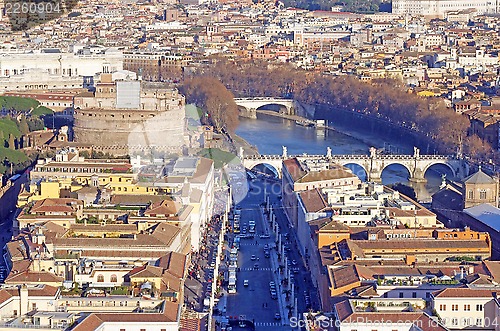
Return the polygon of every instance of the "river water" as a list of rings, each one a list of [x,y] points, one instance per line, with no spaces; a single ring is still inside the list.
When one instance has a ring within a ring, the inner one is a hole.
[[[382,148],[395,154],[411,154],[414,146],[409,146],[399,141],[384,141],[383,139],[352,128],[337,127],[338,131],[299,126],[294,121],[258,113],[257,119],[241,118],[236,133],[250,144],[256,147],[260,154],[282,154],[282,146],[286,146],[289,155],[308,154],[326,154],[327,147],[332,148],[332,154],[368,154],[371,146]],[[382,172],[382,183],[387,185],[399,182],[414,187],[419,200],[428,201],[431,195],[437,191],[441,182],[440,173],[447,173],[447,177],[451,175],[446,167],[437,165],[431,168],[435,171],[427,171],[426,175],[427,183],[410,183],[408,179],[409,173],[402,165],[391,165]],[[354,173],[363,180],[366,180],[366,175],[360,166],[348,165]]]

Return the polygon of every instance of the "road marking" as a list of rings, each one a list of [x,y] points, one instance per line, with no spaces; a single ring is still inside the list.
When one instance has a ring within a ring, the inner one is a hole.
[[[273,269],[269,267],[265,267],[261,268],[259,267],[258,269],[250,268],[240,268],[240,271],[255,271],[253,270],[258,271],[270,271]]]
[[[255,326],[282,326],[282,323],[280,322],[257,322],[256,321]]]

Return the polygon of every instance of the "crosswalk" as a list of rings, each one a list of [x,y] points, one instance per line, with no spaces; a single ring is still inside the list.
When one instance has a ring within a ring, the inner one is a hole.
[[[255,325],[257,327],[273,327],[282,326],[282,323],[280,322],[256,322]]]
[[[272,268],[268,267],[259,267],[258,269],[250,268],[240,268],[240,271],[272,271]]]

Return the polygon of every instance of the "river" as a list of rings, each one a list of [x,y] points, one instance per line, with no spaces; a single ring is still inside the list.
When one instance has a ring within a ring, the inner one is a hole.
[[[293,121],[258,113],[257,119],[241,118],[236,133],[250,144],[256,147],[260,154],[282,154],[282,146],[286,146],[289,155],[308,154],[326,154],[327,147],[332,148],[332,154],[368,154],[371,146],[382,148],[395,154],[411,154],[413,146],[406,145],[402,142],[388,142],[380,138],[352,128],[337,127],[338,131],[299,126]],[[387,185],[399,182],[406,185],[411,185],[415,190],[419,200],[428,201],[431,195],[437,191],[441,182],[440,173],[447,173],[447,177],[451,175],[445,166],[436,165],[432,167],[434,171],[427,171],[426,175],[427,183],[410,183],[408,179],[409,173],[402,165],[391,165],[382,172],[382,183]],[[351,170],[363,180],[366,180],[366,175],[360,166],[348,165]]]

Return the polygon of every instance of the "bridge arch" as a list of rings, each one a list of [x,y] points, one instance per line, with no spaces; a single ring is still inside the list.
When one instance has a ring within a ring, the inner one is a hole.
[[[401,166],[406,169],[409,175],[408,179],[412,178],[413,174],[413,169],[410,168],[405,162],[397,161],[395,159],[395,161],[384,163],[380,170],[379,168],[380,174],[380,179],[382,179],[382,175],[384,171],[385,170],[389,167],[395,165]]]
[[[369,172],[366,166],[364,165],[360,162],[354,162],[349,161],[345,162],[341,162],[340,164],[345,167],[349,168],[353,173],[355,175],[362,180],[363,180],[367,181],[369,177]],[[359,172],[360,169],[365,173],[361,175]],[[357,168],[359,169],[352,169],[354,168],[358,167]],[[354,166],[356,167],[351,167]]]
[[[274,174],[277,177],[275,178],[279,178],[280,176],[280,169],[278,169],[273,165],[264,161],[263,162],[254,164],[251,169],[250,167],[249,170],[253,170],[257,167],[261,165],[267,166]]]
[[[260,156],[244,158],[243,160],[243,164],[245,168],[251,170],[257,166],[263,164],[268,166],[275,170],[276,170],[276,174],[278,175],[278,178],[281,178],[282,168],[282,157],[280,156],[275,155],[269,156],[262,155]]]
[[[286,108],[286,112],[289,116],[294,114],[295,103],[293,99],[268,98],[235,98],[234,100],[239,109],[248,112],[252,113],[261,108],[265,106],[274,105],[281,106]]]
[[[256,110],[260,110],[264,108],[264,107],[271,106],[276,106],[280,107],[285,108],[285,109],[287,113],[290,112],[291,105],[288,105],[284,103],[276,102],[271,102],[264,104],[256,108]]]
[[[430,163],[424,167],[422,174],[424,177],[426,173],[432,166],[439,165],[443,165],[447,167],[452,173],[454,178],[458,177],[457,176],[457,172],[452,165],[445,161],[436,161],[438,162],[434,162]]]

